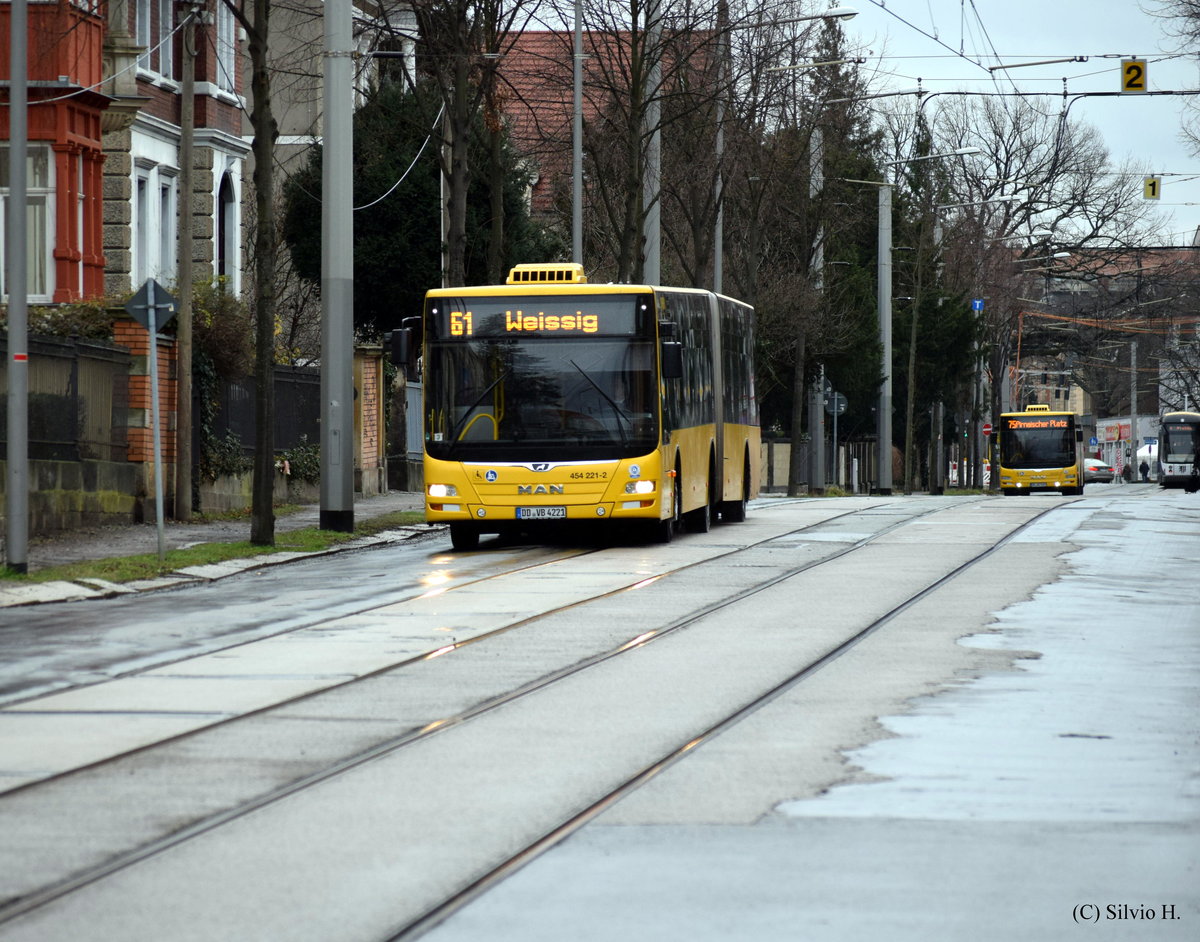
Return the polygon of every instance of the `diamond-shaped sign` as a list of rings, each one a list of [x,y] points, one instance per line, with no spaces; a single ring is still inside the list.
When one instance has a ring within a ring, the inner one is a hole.
[[[178,306],[178,300],[153,279],[148,279],[125,305],[126,312],[143,326],[149,330],[152,316],[155,329],[160,329],[174,317]]]

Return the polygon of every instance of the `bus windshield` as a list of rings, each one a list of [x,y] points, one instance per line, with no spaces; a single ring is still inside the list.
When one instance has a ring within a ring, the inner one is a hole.
[[[1168,423],[1163,426],[1163,441],[1160,445],[1161,461],[1168,463],[1192,463],[1200,450],[1200,428],[1192,424],[1178,423]]]
[[[1001,432],[1001,448],[1000,463],[1004,468],[1018,469],[1063,468],[1074,466],[1076,462],[1074,427],[1072,422],[1064,418],[1046,420],[1040,417],[1033,420],[1004,417]]]
[[[426,450],[431,457],[447,460],[586,460],[631,457],[655,450],[659,436],[655,340],[648,338],[536,337],[429,340],[425,368]]]

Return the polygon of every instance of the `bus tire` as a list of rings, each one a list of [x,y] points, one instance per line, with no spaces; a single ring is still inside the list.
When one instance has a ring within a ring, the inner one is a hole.
[[[742,496],[740,500],[724,501],[719,504],[719,512],[722,522],[744,522],[747,515],[748,494],[750,475],[748,458],[744,463],[744,468],[742,482]]]
[[[707,498],[702,506],[687,513],[684,519],[687,531],[697,533],[705,533],[711,531],[712,517],[710,505]]]
[[[710,466],[707,486],[703,504],[699,507],[687,513],[685,517],[686,528],[689,532],[700,533],[710,532],[714,515],[713,496],[716,491],[713,480],[712,465],[710,460]]]
[[[672,481],[672,513],[668,518],[656,521],[651,524],[651,538],[653,542],[665,544],[671,542],[680,523],[682,516],[682,493],[679,486],[680,478],[678,466],[676,466],[676,474]]]
[[[456,551],[467,552],[478,549],[480,533],[477,527],[471,523],[453,522],[449,526],[452,546]]]

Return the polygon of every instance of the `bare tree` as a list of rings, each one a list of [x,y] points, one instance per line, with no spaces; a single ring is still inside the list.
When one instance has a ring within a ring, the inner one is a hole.
[[[466,243],[467,193],[472,173],[468,152],[473,123],[483,108],[493,143],[493,160],[500,161],[498,150],[501,138],[502,86],[497,74],[503,60],[515,44],[532,11],[533,0],[402,0],[413,12],[417,25],[418,68],[437,83],[445,106],[439,155],[447,185],[446,281],[457,285],[466,281]]]
[[[222,0],[247,34],[251,74],[252,108],[250,118],[253,131],[252,151],[254,159],[253,175],[256,221],[254,244],[255,269],[254,274],[256,425],[252,493],[251,542],[257,545],[274,545],[274,520],[273,497],[275,466],[273,426],[274,420],[273,374],[275,362],[276,264],[278,244],[275,216],[274,151],[278,130],[272,107],[270,55],[270,28],[271,0]]]
[[[1181,47],[1196,56],[1196,50],[1200,50],[1200,0],[1147,0],[1146,6],[1151,14],[1164,20],[1164,32],[1181,41]],[[1181,127],[1181,135],[1189,144],[1194,154],[1200,155],[1200,107],[1194,98],[1188,98],[1185,102],[1191,117]]]
[[[1052,269],[1059,275],[1087,271],[1089,266],[1120,258],[1130,247],[1144,244],[1157,225],[1156,213],[1140,198],[1142,170],[1127,163],[1114,168],[1096,129],[1070,118],[1068,112],[1049,99],[948,94],[941,99],[937,117],[930,122],[937,150],[971,146],[982,148],[983,154],[966,162],[964,172],[951,179],[949,203],[961,205],[948,218],[945,256],[948,277],[975,296],[987,299],[983,329],[991,379],[991,414],[999,415],[1006,374],[1013,357],[1027,291],[1020,276]],[[984,202],[1013,194],[1019,197],[1011,202]]]

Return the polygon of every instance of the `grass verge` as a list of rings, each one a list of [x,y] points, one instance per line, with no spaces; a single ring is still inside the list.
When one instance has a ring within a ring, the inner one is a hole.
[[[423,511],[400,511],[357,522],[353,534],[319,529],[314,527],[276,532],[274,546],[258,546],[247,541],[202,543],[182,549],[168,549],[160,566],[157,553],[89,560],[39,569],[31,573],[16,574],[0,568],[0,580],[15,583],[31,583],[51,581],[77,581],[83,579],[100,579],[116,583],[121,583],[151,578],[186,567],[210,564],[283,552],[320,552],[349,541],[395,528],[424,522]]]

